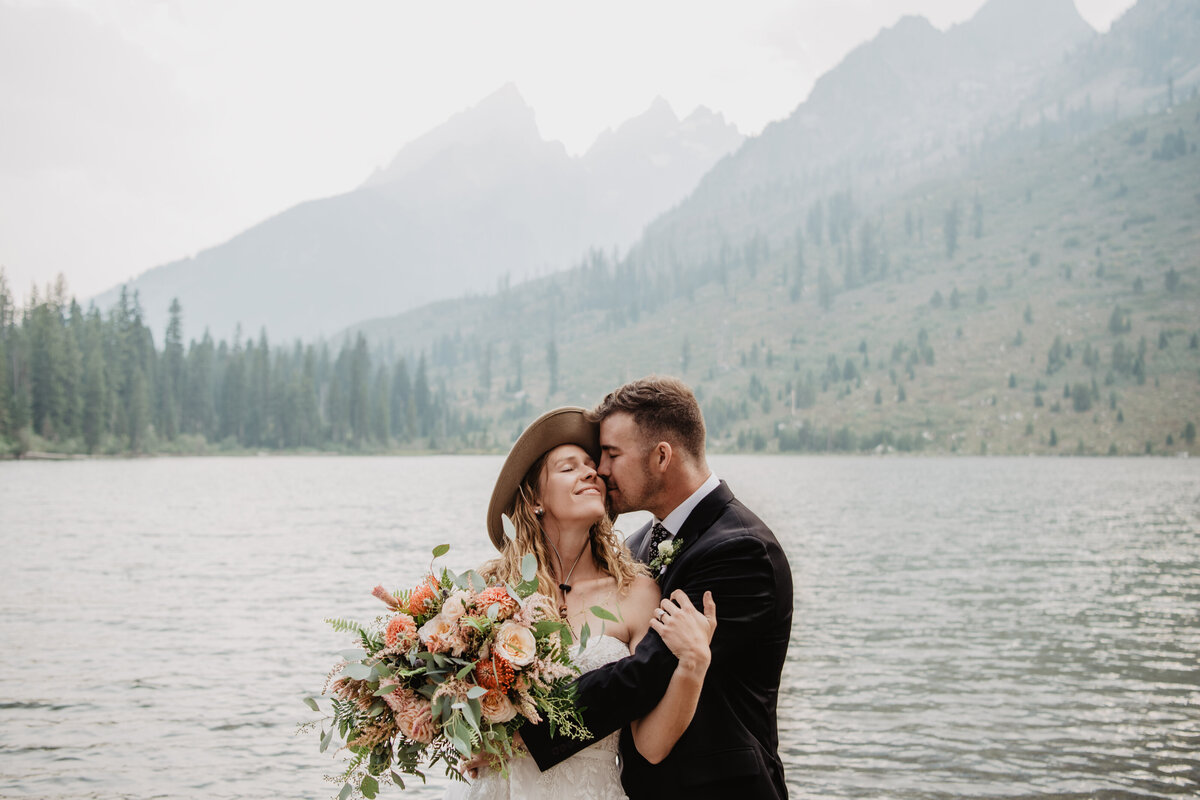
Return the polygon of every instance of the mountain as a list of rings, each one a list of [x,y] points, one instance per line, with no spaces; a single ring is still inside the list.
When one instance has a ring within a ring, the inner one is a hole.
[[[964,141],[996,120],[1008,121],[1067,54],[1095,39],[1096,34],[1078,14],[1071,0],[990,0],[971,19],[943,33],[921,17],[908,16],[850,52],[841,63],[817,80],[808,98],[785,119],[772,124],[706,175],[694,195],[652,224],[648,238],[651,246],[695,258],[718,247],[731,230],[773,224],[756,210],[753,214],[737,199],[751,192],[778,215],[799,216],[807,210],[796,206],[831,192],[887,184],[884,190],[907,188],[906,179],[920,175],[920,165],[961,158]]]
[[[326,335],[365,317],[395,313],[439,299],[489,291],[499,283],[567,267],[592,247],[628,247],[651,218],[685,196],[713,163],[740,143],[742,136],[718,116],[701,108],[681,122],[661,100],[639,117],[606,134],[582,158],[569,157],[561,143],[542,140],[532,110],[511,84],[404,147],[387,167],[377,171],[353,192],[300,204],[197,256],[149,270],[127,286],[137,293],[153,329],[162,330],[171,299],[178,297],[188,314],[189,330],[198,335],[201,323],[219,337],[230,336],[237,325],[250,334],[264,326],[273,339]],[[116,288],[94,299],[102,309],[113,305],[120,291]]]
[[[717,163],[688,198],[657,219],[623,259],[594,258],[574,270],[464,301],[446,302],[353,326],[345,340],[363,334],[378,353],[400,353],[412,364],[422,357],[476,437],[505,443],[546,406],[592,403],[618,383],[651,372],[677,373],[696,386],[715,450],[929,449],[937,452],[1142,454],[1181,445],[1181,434],[1200,417],[1200,334],[1194,310],[1200,302],[1200,154],[1200,46],[1196,5],[1172,0],[1141,0],[1103,36],[1088,29],[1069,3],[992,0],[970,21],[942,33],[920,18],[906,18],[847,56],[794,112]]]

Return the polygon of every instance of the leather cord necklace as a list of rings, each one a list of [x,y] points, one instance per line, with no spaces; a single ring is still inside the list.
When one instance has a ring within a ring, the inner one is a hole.
[[[559,609],[560,616],[565,617],[567,611],[566,598],[566,594],[571,591],[572,587],[569,582],[575,568],[578,564],[582,557],[583,553],[587,550],[590,543],[590,535],[589,535],[567,574],[558,585],[558,587],[562,593],[563,601]],[[549,542],[559,560],[560,573],[564,562],[553,540],[548,535],[546,538]]]

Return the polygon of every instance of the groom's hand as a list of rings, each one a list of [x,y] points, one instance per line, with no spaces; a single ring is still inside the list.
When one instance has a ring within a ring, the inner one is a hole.
[[[711,660],[710,644],[717,625],[716,607],[711,592],[705,591],[703,598],[704,613],[695,608],[686,593],[677,589],[667,598],[663,598],[650,624],[677,658],[684,669],[703,675]]]

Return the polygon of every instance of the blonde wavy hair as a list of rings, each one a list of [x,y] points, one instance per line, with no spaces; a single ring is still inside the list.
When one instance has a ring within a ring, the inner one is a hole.
[[[484,564],[479,571],[485,579],[515,584],[521,581],[521,563],[524,556],[531,553],[536,557],[539,592],[556,598],[558,582],[554,578],[550,566],[554,550],[545,533],[540,519],[534,512],[538,504],[538,487],[548,451],[536,460],[524,477],[517,491],[510,517],[516,532],[515,538],[508,539],[498,558]],[[591,554],[598,568],[616,579],[618,596],[625,596],[637,575],[649,575],[647,568],[635,559],[626,545],[617,538],[607,513],[591,526],[589,533]]]

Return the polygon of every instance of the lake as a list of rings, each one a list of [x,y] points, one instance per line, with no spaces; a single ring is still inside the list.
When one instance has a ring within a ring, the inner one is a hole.
[[[792,563],[796,586],[794,628],[779,701],[781,748],[792,798],[1166,798],[1200,794],[1200,462],[1174,459],[823,458],[731,456],[712,459],[713,469],[775,530]],[[337,793],[321,776],[338,771],[336,758],[318,753],[316,735],[294,735],[297,724],[315,717],[299,698],[320,688],[337,651],[351,643],[322,622],[325,617],[374,618],[382,608],[368,593],[376,583],[403,588],[428,569],[433,546],[451,543],[445,565],[462,570],[491,556],[482,518],[500,457],[207,458],[0,464],[0,796],[27,798],[325,798]],[[441,797],[444,778],[429,785],[392,796]],[[618,528],[631,533],[645,516],[619,519]]]

